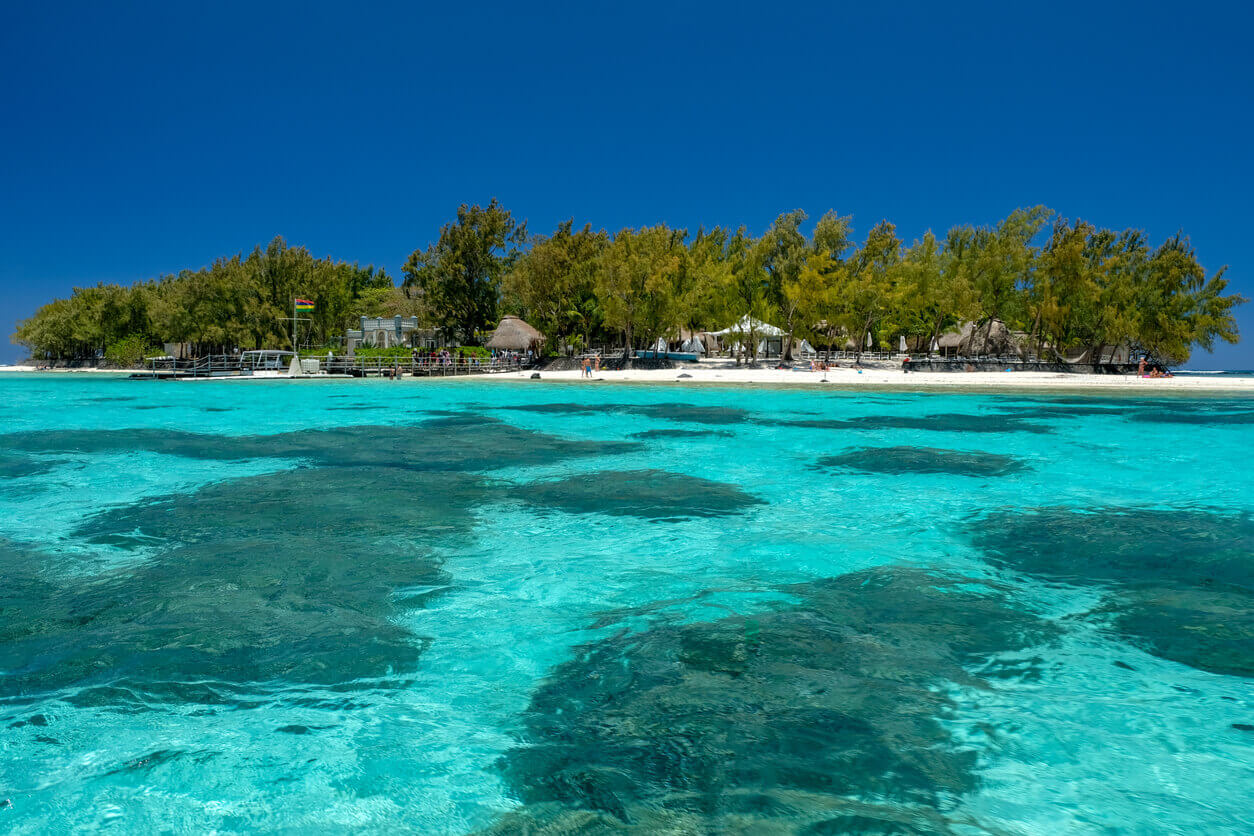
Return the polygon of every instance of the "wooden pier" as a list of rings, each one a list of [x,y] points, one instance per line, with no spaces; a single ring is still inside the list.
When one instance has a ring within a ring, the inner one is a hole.
[[[446,377],[517,372],[529,367],[526,362],[516,359],[443,358],[435,357],[402,358],[362,357],[302,358],[300,375],[289,372],[292,355],[263,357],[250,356],[246,354],[214,355],[184,360],[161,358],[151,360],[149,369],[131,374],[132,379],[186,380],[191,379],[314,379],[380,377],[384,378],[419,377]]]

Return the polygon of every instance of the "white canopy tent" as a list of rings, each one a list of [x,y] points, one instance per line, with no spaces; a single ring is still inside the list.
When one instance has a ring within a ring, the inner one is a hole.
[[[758,340],[756,355],[760,357],[768,357],[782,353],[782,339],[785,333],[782,329],[746,315],[733,325],[720,331],[712,332],[715,337],[734,337],[738,341],[730,349],[733,354],[741,351],[742,344],[753,345],[749,340]]]
[[[694,336],[689,339],[680,346],[684,352],[698,354],[702,355],[706,353],[706,349],[704,343],[698,337]]]
[[[720,331],[712,332],[716,337],[752,335],[762,337],[782,337],[785,332],[777,327],[745,315],[735,324]]]

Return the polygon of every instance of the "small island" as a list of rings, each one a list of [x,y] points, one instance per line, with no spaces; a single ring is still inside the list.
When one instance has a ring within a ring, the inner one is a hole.
[[[320,257],[280,239],[202,267],[125,286],[109,283],[76,288],[70,297],[48,303],[19,325],[12,339],[27,348],[34,367],[140,368],[158,358],[181,359],[281,350],[308,356],[372,361],[376,370],[463,361],[467,370],[488,369],[498,358],[489,341],[505,315],[512,330],[536,335],[508,357],[565,377],[588,376],[590,368],[635,371],[631,379],[675,378],[674,367],[691,365],[697,379],[800,381],[764,372],[811,371],[826,373],[948,372],[1111,373],[1154,378],[1187,361],[1193,349],[1239,340],[1233,310],[1247,300],[1228,290],[1224,267],[1208,274],[1183,233],[1156,244],[1141,231],[1100,228],[1040,206],[1016,210],[994,226],[960,226],[905,244],[890,221],[880,221],[858,239],[851,217],[828,211],[810,227],[804,211],[782,213],[761,236],[716,226],[689,231],[660,224],[610,233],[565,221],[549,234],[534,234],[495,199],[486,206],[461,206],[434,243],[409,255],[399,284],[384,269]],[[712,368],[744,370],[730,375],[710,374]]]

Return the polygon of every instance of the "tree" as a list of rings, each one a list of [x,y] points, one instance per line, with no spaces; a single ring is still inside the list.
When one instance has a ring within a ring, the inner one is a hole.
[[[748,317],[750,327],[743,333],[736,335],[738,347],[736,357],[738,364],[747,354],[750,361],[756,361],[756,351],[758,340],[757,322],[768,322],[773,319],[777,308],[772,299],[769,279],[763,264],[763,259],[766,249],[759,240],[752,238],[742,226],[729,239],[727,249],[727,260],[730,267],[731,278],[727,285],[727,312],[734,323]]]
[[[817,222],[812,241],[807,247],[798,273],[783,282],[781,308],[787,332],[786,338],[785,359],[791,360],[791,344],[797,332],[820,338],[828,344],[834,339],[838,314],[838,301],[836,283],[844,264],[843,255],[850,248],[851,218],[839,216],[829,209]]]
[[[586,343],[593,323],[596,306],[590,303],[594,295],[597,262],[610,240],[604,231],[593,232],[590,225],[573,232],[573,219],[561,223],[552,236],[537,236],[531,242],[530,250],[519,256],[503,279],[504,306],[527,320],[545,335],[549,346],[570,344],[577,335]]]
[[[729,238],[728,232],[718,226],[708,231],[701,227],[689,244],[684,263],[685,273],[680,314],[680,326],[690,331],[707,328],[710,324],[731,320],[737,313],[729,308],[730,289],[734,278],[734,269],[728,254]]]
[[[795,210],[778,216],[758,243],[761,251],[760,260],[767,282],[767,297],[771,305],[780,312],[786,333],[784,339],[784,360],[791,360],[791,341],[794,329],[794,320],[797,310],[796,299],[787,296],[786,287],[790,284],[795,284],[804,266],[809,250],[808,242],[799,227],[808,217],[803,210]]]
[[[979,323],[986,328],[986,340],[995,320],[1010,321],[1023,307],[1023,288],[1030,284],[1036,253],[1031,242],[1044,226],[1053,212],[1042,205],[1028,209],[1015,210],[995,228],[959,227],[951,230],[948,241],[958,260],[956,267],[962,274],[962,280],[970,286]]]
[[[881,221],[868,234],[866,241],[837,271],[834,284],[834,292],[841,301],[837,316],[847,332],[856,340],[855,349],[858,362],[874,325],[886,313],[893,298],[901,256],[901,241],[896,237],[895,225],[887,221]]]
[[[638,337],[643,337],[646,346],[678,326],[681,305],[678,285],[686,232],[660,225],[638,229],[624,229],[617,233],[600,257],[596,277],[596,293],[603,311],[605,323],[623,334],[625,348],[629,357]]]
[[[1154,251],[1137,294],[1137,342],[1156,358],[1169,363],[1182,363],[1188,360],[1193,344],[1212,351],[1217,339],[1236,344],[1239,337],[1233,309],[1248,300],[1239,294],[1224,294],[1228,284],[1225,265],[1208,280],[1187,238],[1178,233]]]
[[[969,313],[971,300],[969,289],[961,279],[961,273],[953,269],[954,259],[942,248],[935,235],[929,230],[923,237],[906,249],[898,271],[898,280],[890,307],[890,316],[896,333],[914,338],[928,352],[944,326],[955,324],[960,315]]]
[[[418,290],[437,325],[462,342],[473,342],[477,333],[496,323],[500,281],[517,249],[526,239],[525,223],[520,224],[493,198],[487,207],[461,205],[458,210],[456,222],[443,226],[437,242],[423,251],[415,250],[405,263],[403,287],[410,292]]]

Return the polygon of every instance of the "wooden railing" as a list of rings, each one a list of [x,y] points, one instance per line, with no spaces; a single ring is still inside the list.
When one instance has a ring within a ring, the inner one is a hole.
[[[403,376],[434,377],[515,372],[531,366],[531,362],[522,357],[474,358],[437,358],[333,357],[329,359],[305,357],[301,360],[306,374],[321,374],[358,377],[376,376],[389,377]],[[258,372],[287,373],[293,355],[267,357],[244,354],[230,354],[177,360],[156,358],[148,361],[148,370],[132,377],[157,378],[198,378],[252,376]]]

